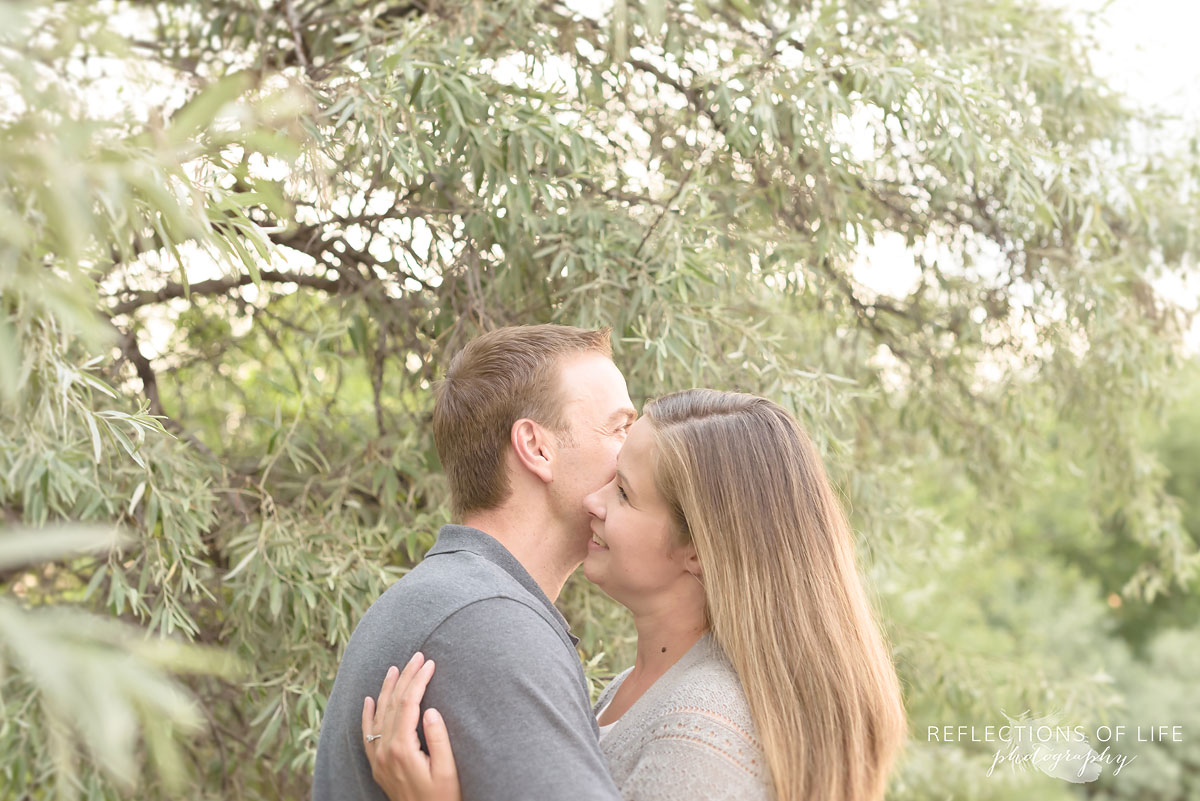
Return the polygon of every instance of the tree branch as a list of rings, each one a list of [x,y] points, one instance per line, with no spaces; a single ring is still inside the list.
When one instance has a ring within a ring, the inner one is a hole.
[[[223,295],[234,289],[254,283],[254,278],[248,274],[232,278],[207,280],[186,286],[179,283],[170,283],[156,291],[139,292],[129,299],[119,302],[108,310],[111,316],[127,314],[141,307],[188,295]],[[261,271],[260,278],[263,283],[292,283],[336,294],[351,289],[351,283],[344,278],[333,279],[303,274],[272,271]]]
[[[113,325],[119,336],[119,345],[125,359],[133,365],[137,374],[143,385],[143,393],[149,401],[149,411],[153,416],[165,417],[158,389],[156,374],[149,360],[140,350],[134,329],[125,332]]]
[[[298,18],[294,7],[293,0],[283,0],[287,23],[291,33],[299,63],[306,74],[310,73],[310,64],[302,38]]]

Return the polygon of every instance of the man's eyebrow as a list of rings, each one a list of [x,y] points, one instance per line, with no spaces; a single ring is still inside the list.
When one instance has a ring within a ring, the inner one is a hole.
[[[631,422],[637,419],[637,411],[631,408],[627,408],[616,411],[610,418],[609,423],[610,425],[614,424],[623,419]]]

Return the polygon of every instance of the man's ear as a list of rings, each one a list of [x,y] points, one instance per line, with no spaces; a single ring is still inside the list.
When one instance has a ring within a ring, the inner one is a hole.
[[[514,423],[511,430],[511,442],[519,464],[546,483],[550,483],[553,478],[552,458],[553,454],[553,442],[546,429],[534,421],[527,418],[521,418]]]

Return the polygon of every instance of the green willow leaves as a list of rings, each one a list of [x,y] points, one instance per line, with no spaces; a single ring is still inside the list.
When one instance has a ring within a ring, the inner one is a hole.
[[[43,556],[4,568],[1,772],[17,798],[114,797],[138,780],[138,797],[172,797],[171,781],[187,773],[194,798],[294,798],[306,795],[322,710],[341,651],[364,608],[423,555],[448,511],[430,429],[431,387],[452,352],[477,332],[498,325],[550,321],[611,328],[635,400],[696,384],[741,389],[778,398],[813,432],[847,501],[904,679],[915,737],[893,787],[895,799],[1013,797],[1016,778],[983,779],[990,756],[978,747],[924,742],[925,726],[1051,707],[1085,722],[1117,714],[1141,671],[1179,649],[1164,612],[1197,573],[1194,529],[1167,492],[1171,476],[1153,446],[1179,370],[1185,315],[1160,288],[1195,264],[1198,162],[1185,143],[1135,147],[1162,123],[1104,85],[1089,66],[1089,40],[1060,9],[1031,2],[617,2],[601,14],[583,2],[114,1],[0,4],[0,508],[25,532],[66,521],[121,527],[128,539],[108,552]],[[594,682],[632,658],[626,616],[580,578],[560,598]],[[61,676],[105,675],[62,691],[42,667],[66,641]],[[71,730],[54,722],[61,709],[92,704]],[[1071,789],[1046,784],[1022,797],[1068,799]],[[1138,638],[1119,619],[1112,598],[1138,614]]]

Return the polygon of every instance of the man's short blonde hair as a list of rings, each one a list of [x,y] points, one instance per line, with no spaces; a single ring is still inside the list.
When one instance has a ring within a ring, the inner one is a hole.
[[[512,426],[518,419],[529,418],[558,433],[569,430],[563,414],[563,391],[558,369],[564,357],[593,352],[611,358],[610,328],[591,330],[552,324],[500,328],[473,339],[454,356],[444,378],[436,385],[433,425],[436,446],[449,483],[453,514],[458,518],[472,512],[496,508],[510,496],[511,488],[505,469],[505,454],[509,446]]]

